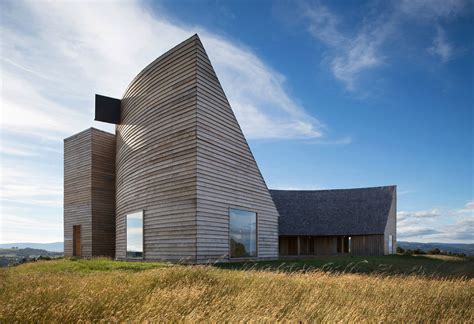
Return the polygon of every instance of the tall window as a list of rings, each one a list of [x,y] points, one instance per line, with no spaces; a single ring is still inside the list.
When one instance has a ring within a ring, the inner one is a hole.
[[[389,254],[393,254],[393,237],[394,236],[390,235],[388,237],[388,252]]]
[[[136,213],[130,214],[126,216],[127,228],[126,227],[127,235],[127,249],[126,254],[127,258],[143,258],[143,211],[141,211]]]
[[[255,212],[253,212],[235,209],[229,209],[230,229],[230,258],[254,257],[257,256],[257,243],[256,221],[257,216]]]

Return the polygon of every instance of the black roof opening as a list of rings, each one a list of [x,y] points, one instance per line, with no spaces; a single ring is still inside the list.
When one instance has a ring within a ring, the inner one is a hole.
[[[113,124],[120,124],[121,118],[121,100],[96,94],[95,97],[95,120]]]

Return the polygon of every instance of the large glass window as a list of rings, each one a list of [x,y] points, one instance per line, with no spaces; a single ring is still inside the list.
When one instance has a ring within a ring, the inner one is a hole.
[[[141,211],[136,213],[130,214],[126,216],[127,228],[126,227],[127,233],[127,250],[126,254],[127,258],[143,258],[143,211]]]
[[[256,226],[257,220],[257,216],[255,212],[253,212],[235,209],[230,209],[229,213],[230,223],[230,258],[254,257],[257,256],[257,246],[256,242],[257,238]]]

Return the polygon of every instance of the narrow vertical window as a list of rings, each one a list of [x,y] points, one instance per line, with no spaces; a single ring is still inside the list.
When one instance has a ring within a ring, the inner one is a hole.
[[[230,258],[255,257],[257,256],[257,231],[256,227],[257,221],[255,212],[253,212],[235,209],[229,209],[229,225],[230,247]]]
[[[143,258],[143,211],[141,211],[136,213],[130,214],[126,216],[127,245],[127,249],[126,254],[127,258]]]
[[[388,252],[389,254],[393,254],[393,236],[391,235],[389,235],[388,240]]]

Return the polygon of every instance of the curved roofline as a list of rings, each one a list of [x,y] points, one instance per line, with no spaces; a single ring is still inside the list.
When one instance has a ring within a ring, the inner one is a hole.
[[[135,81],[141,77],[144,73],[150,69],[157,63],[180,47],[181,47],[192,41],[197,40],[201,41],[197,33],[196,33],[190,37],[177,45],[173,47],[158,57],[141,70],[132,80],[128,85],[123,93],[121,98],[123,99],[132,85],[133,85]]]
[[[339,191],[355,191],[360,190],[377,189],[388,188],[392,189],[396,189],[397,185],[389,185],[385,186],[369,187],[349,188],[341,188],[331,189],[311,190],[302,190],[294,189],[296,190],[274,189],[269,189],[270,191],[289,192],[310,192]]]

